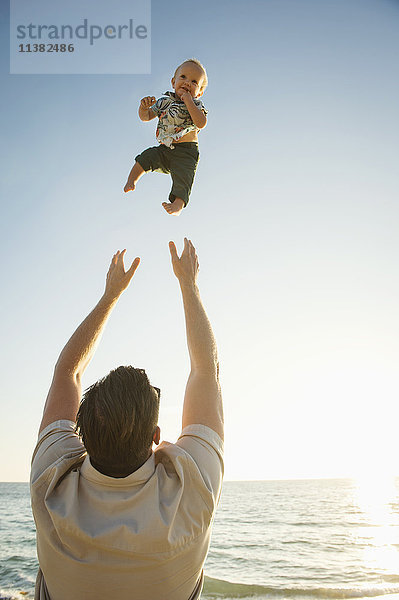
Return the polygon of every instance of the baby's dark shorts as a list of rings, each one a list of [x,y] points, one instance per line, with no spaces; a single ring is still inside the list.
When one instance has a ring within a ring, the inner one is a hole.
[[[186,206],[188,202],[195,175],[196,170],[199,160],[199,154],[198,143],[194,142],[182,142],[175,144],[173,149],[161,144],[155,147],[151,147],[145,150],[135,158],[135,159],[145,171],[154,171],[169,174],[170,172],[172,179],[172,188],[169,197],[169,201],[173,202],[176,197],[181,198]]]

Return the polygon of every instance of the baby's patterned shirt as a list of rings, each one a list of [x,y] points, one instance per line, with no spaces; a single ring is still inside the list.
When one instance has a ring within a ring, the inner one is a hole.
[[[157,141],[173,149],[173,142],[178,140],[191,131],[200,131],[193,122],[185,103],[177,97],[175,93],[167,91],[164,95],[159,98],[151,108],[152,110],[159,119],[156,134]],[[193,98],[195,105],[203,111],[206,116],[208,112],[200,100]]]

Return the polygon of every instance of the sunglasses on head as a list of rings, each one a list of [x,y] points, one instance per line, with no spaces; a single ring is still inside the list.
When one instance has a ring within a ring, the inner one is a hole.
[[[160,388],[153,386],[152,386],[155,391],[156,391],[158,397],[158,401],[160,398],[161,392]],[[144,369],[136,369],[139,371],[144,374],[146,374]]]

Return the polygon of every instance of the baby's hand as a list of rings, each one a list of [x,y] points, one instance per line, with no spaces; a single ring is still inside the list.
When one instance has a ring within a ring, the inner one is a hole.
[[[192,100],[192,96],[191,95],[188,91],[184,90],[179,90],[178,95],[182,101],[183,101],[186,105],[187,101]]]
[[[143,110],[148,109],[154,104],[156,100],[155,97],[151,96],[147,96],[147,97],[142,98],[140,104],[140,108],[145,109]]]

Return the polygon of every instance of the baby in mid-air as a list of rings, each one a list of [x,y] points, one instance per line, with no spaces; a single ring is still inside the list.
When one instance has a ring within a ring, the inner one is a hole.
[[[204,128],[207,122],[207,112],[202,103],[199,99],[203,94],[207,85],[207,75],[204,67],[195,59],[189,59],[178,66],[171,81],[174,92],[168,91],[155,102],[155,97],[149,96],[143,98],[140,103],[139,110],[139,116],[142,121],[149,121],[158,116],[156,135],[159,145],[145,150],[135,158],[136,161],[131,170],[124,188],[125,193],[134,189],[138,180],[145,172],[154,171],[171,174],[172,180],[172,187],[169,197],[169,202],[161,203],[169,214],[178,215],[188,203],[199,159],[198,140],[198,131]]]

